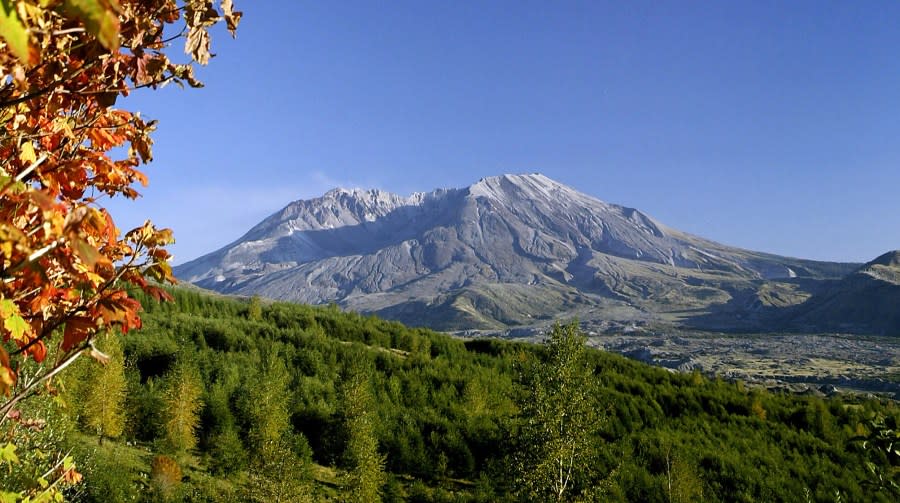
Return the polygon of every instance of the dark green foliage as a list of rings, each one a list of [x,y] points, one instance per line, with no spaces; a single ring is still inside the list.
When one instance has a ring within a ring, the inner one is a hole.
[[[197,448],[193,452],[215,476],[243,484],[261,469],[270,471],[252,479],[259,484],[295,477],[307,480],[309,463],[352,469],[345,456],[350,440],[345,389],[348,377],[361,370],[367,375],[367,427],[375,438],[388,478],[381,491],[384,501],[511,501],[516,487],[505,466],[515,451],[531,388],[518,376],[522,361],[553,361],[545,347],[494,340],[462,340],[328,307],[313,307],[281,303],[252,303],[175,289],[174,303],[145,302],[144,329],[123,339],[132,370],[129,376],[127,439],[150,442],[164,435],[160,413],[165,378],[172,373],[180,354],[189,354],[203,384]],[[886,462],[887,457],[873,457],[850,439],[869,432],[866,425],[877,414],[895,422],[900,413],[894,402],[830,400],[774,394],[695,374],[674,374],[601,351],[585,350],[579,356],[590,395],[584,397],[606,418],[599,428],[589,428],[584,441],[591,461],[582,464],[577,494],[598,501],[689,501],[701,494],[704,501],[805,501],[807,491],[811,500],[833,501],[838,491],[843,501],[891,501],[888,494],[870,490],[866,461]],[[302,485],[283,489],[308,497],[310,489]]]
[[[860,436],[856,439],[867,455],[866,467],[869,471],[871,476],[867,484],[872,490],[895,497],[900,498],[900,430],[897,417],[878,417],[868,422],[866,429],[868,433]]]
[[[248,501],[307,501],[311,499],[310,473],[311,451],[304,436],[293,431],[290,415],[292,400],[290,389],[292,378],[280,354],[281,345],[267,347],[258,357],[260,361],[256,366],[245,370],[242,381],[235,376],[225,378],[214,383],[214,394],[221,409],[228,395],[226,381],[230,379],[234,383],[240,383],[236,394],[235,408],[244,425],[247,451],[242,451],[240,442],[233,438],[227,447],[231,465],[220,459],[215,460],[218,469],[223,472],[236,471],[246,465],[250,473],[250,482],[244,499]],[[223,415],[211,411],[217,424],[212,430],[219,430],[219,436],[226,435],[235,428],[231,413]]]
[[[164,405],[161,385],[159,379],[149,379],[141,385],[141,376],[138,370],[132,367],[126,370],[127,393],[126,398],[126,436],[131,439],[148,442],[152,441],[163,436],[161,412]]]

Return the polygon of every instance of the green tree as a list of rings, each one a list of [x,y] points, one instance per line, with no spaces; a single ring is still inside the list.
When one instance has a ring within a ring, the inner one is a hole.
[[[122,434],[126,418],[124,406],[126,395],[126,383],[123,351],[118,336],[107,333],[99,342],[98,347],[108,358],[104,365],[93,361],[78,362],[87,366],[83,380],[77,384],[81,390],[80,397],[83,408],[83,423],[98,435],[98,442],[102,443],[103,438],[116,438]]]
[[[250,298],[248,309],[248,319],[253,320],[261,320],[263,312],[261,300],[259,296],[255,295]]]
[[[220,381],[213,384],[207,396],[205,417],[212,425],[209,437],[206,442],[206,447],[210,455],[209,466],[212,472],[218,474],[229,474],[246,468],[249,457],[241,439],[234,417],[229,407],[230,397],[229,389]]]
[[[200,421],[200,412],[203,406],[202,397],[203,390],[199,373],[194,366],[190,364],[185,354],[180,354],[174,367],[166,379],[163,395],[163,421],[166,445],[175,452],[187,452],[194,448],[197,442],[196,431]]]
[[[291,380],[283,361],[274,352],[263,357],[267,363],[252,384],[247,395],[247,410],[250,425],[249,442],[254,454],[246,498],[251,501],[266,502],[300,502],[313,501],[310,475],[311,451],[305,437],[293,433],[291,428],[289,390]]]
[[[249,441],[258,454],[263,454],[270,444],[276,443],[290,428],[290,405],[288,391],[290,384],[290,378],[284,363],[275,355],[267,355],[262,358],[266,361],[265,366],[253,381],[248,381],[249,389],[247,395],[247,411],[250,420]]]
[[[76,426],[68,412],[66,403],[41,396],[37,399],[23,401],[17,409],[7,418],[9,422],[0,430],[0,501],[21,501],[31,497],[29,501],[51,501],[58,489],[81,479],[81,475],[75,471],[73,461],[77,458],[68,448],[68,439]],[[25,367],[18,369],[22,376],[34,375],[34,369]],[[29,367],[37,366],[32,360],[24,363]]]
[[[697,472],[695,465],[690,461],[685,454],[674,448],[670,441],[664,444],[666,491],[669,503],[689,503],[703,500],[703,483]]]
[[[585,339],[576,322],[566,325],[555,324],[545,345],[543,361],[527,363],[522,368],[521,383],[526,391],[519,396],[520,419],[514,467],[517,471],[516,478],[522,498],[532,501],[571,501],[577,490],[586,488],[589,484],[582,469],[588,465],[600,418],[597,413],[597,403],[591,371],[585,357]]]
[[[369,374],[360,370],[353,370],[345,380],[341,389],[341,403],[348,437],[344,457],[348,467],[344,480],[347,501],[354,503],[380,503],[383,487],[386,481],[385,466],[385,456],[378,451],[378,440],[375,433],[375,410]]]

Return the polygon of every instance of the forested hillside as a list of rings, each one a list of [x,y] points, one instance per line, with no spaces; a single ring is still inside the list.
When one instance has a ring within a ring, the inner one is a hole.
[[[62,383],[58,401],[31,399],[22,414],[43,406],[55,427],[33,435],[65,434],[86,480],[68,495],[77,501],[373,501],[379,495],[385,501],[544,501],[557,498],[568,501],[897,501],[888,488],[892,462],[880,451],[851,439],[873,433],[873,419],[895,428],[900,412],[896,403],[779,395],[696,374],[674,374],[603,352],[583,349],[575,326],[559,327],[548,347],[491,340],[464,340],[329,308],[222,298],[176,289],[174,302],[161,304],[145,298],[144,328],[138,332],[97,342],[114,359],[124,354],[124,368],[82,359]],[[559,460],[566,469],[563,480],[545,474]]]

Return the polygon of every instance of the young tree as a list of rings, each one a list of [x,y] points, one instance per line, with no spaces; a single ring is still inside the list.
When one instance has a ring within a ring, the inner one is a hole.
[[[196,431],[200,421],[200,413],[203,407],[202,396],[203,390],[199,373],[188,361],[182,353],[178,359],[173,370],[166,378],[166,383],[164,393],[163,418],[166,442],[173,451],[183,453],[195,448],[197,441]]]
[[[378,451],[378,440],[375,434],[374,402],[369,377],[366,372],[358,370],[345,379],[341,389],[341,404],[348,436],[347,444],[344,456],[348,465],[348,471],[344,481],[347,502],[356,503],[376,503],[381,501],[382,490],[386,481],[385,466],[385,456]]]
[[[170,501],[174,499],[181,484],[183,475],[181,468],[175,460],[165,455],[159,455],[154,457],[151,463],[151,472],[150,476],[151,486],[156,494],[153,495],[164,501]]]
[[[671,441],[666,441],[663,446],[665,462],[666,493],[669,503],[687,503],[703,500],[703,483],[697,472],[696,466],[687,458],[685,454],[674,447]]]
[[[564,501],[572,499],[574,488],[588,484],[583,477],[583,471],[593,450],[592,443],[599,425],[600,416],[597,412],[598,402],[592,378],[592,372],[585,359],[585,338],[575,322],[568,325],[555,325],[544,348],[545,360],[524,366],[521,381],[526,391],[518,399],[521,422],[516,440],[519,445],[515,458],[516,477],[523,498],[532,501]]]
[[[247,395],[247,410],[251,427],[248,435],[250,447],[254,453],[247,499],[260,502],[281,501],[303,502],[312,500],[309,468],[311,452],[303,435],[293,434],[290,419],[290,377],[284,364],[274,352],[265,358],[266,366],[259,373]],[[302,450],[302,456],[297,452]]]
[[[151,137],[155,122],[114,106],[136,88],[157,88],[171,82],[200,87],[192,72],[193,63],[206,64],[211,56],[209,28],[223,20],[233,35],[241,16],[228,0],[0,0],[0,339],[0,425],[8,420],[20,400],[38,391],[44,383],[86,352],[103,360],[103,354],[90,349],[93,336],[114,326],[124,332],[140,326],[139,303],[126,294],[128,285],[139,287],[161,300],[169,295],[147,280],[174,281],[164,246],[172,241],[171,232],[148,223],[122,234],[102,205],[103,197],[137,198],[136,183],[147,185],[146,176],[136,168],[152,160]],[[59,346],[53,359],[26,379],[18,379],[25,358],[44,362],[50,344]],[[170,59],[173,41],[183,37],[189,62],[181,64]]]
[[[123,433],[126,418],[124,407],[126,395],[126,385],[124,359],[121,343],[115,334],[106,334],[100,342],[99,348],[110,357],[105,365],[92,361],[84,362],[89,365],[82,377],[83,381],[79,383],[82,392],[78,394],[83,408],[82,412],[84,425],[98,434],[98,442],[102,443],[103,438],[116,438]]]
[[[212,423],[209,437],[206,441],[206,447],[210,456],[209,461],[209,469],[216,474],[229,474],[245,468],[249,457],[238,430],[236,422],[230,406],[231,394],[231,387],[220,380],[209,387],[207,395],[206,408],[204,415]]]
[[[261,298],[257,295],[255,295],[250,298],[248,306],[248,319],[258,321],[262,319],[263,312]]]

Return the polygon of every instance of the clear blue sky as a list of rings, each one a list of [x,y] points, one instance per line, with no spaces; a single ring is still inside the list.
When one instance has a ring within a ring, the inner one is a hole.
[[[174,86],[119,102],[159,121],[154,161],[147,169],[151,182],[139,203],[111,204],[121,228],[149,218],[176,231],[176,264],[221,247],[292,200],[317,196],[335,186],[376,187],[400,193],[470,185],[482,176],[537,171],[601,199],[641,209],[670,226],[735,246],[794,256],[827,260],[866,261],[900,244],[900,2],[755,1],[741,2],[467,2],[234,1],[245,14],[236,41],[219,32],[212,45],[218,55],[200,74],[207,88],[182,91]]]

